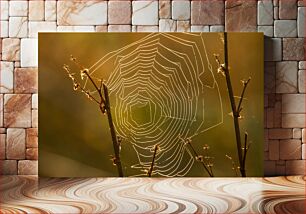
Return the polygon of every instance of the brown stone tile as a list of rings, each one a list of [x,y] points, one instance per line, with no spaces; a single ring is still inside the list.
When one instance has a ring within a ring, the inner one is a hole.
[[[279,0],[279,18],[282,19],[296,19],[297,17],[297,1],[295,0]]]
[[[280,140],[279,145],[280,155],[280,159],[283,160],[297,160],[301,159],[301,144],[302,146],[301,140],[292,139],[290,140]]]
[[[31,127],[31,94],[5,94],[4,99],[4,127],[22,127],[24,128]]]
[[[30,129],[26,129],[26,147],[29,148],[37,148],[38,146],[38,129],[36,128],[28,128]]]
[[[108,25],[108,32],[131,32],[131,25]]]
[[[16,38],[6,38],[2,40],[2,59],[8,61],[15,61],[20,60],[20,39]]]
[[[294,160],[290,161],[286,161],[286,175],[305,175],[305,166],[306,160]]]
[[[8,128],[7,131],[6,153],[6,158],[9,159],[25,159],[25,137],[26,139],[25,129],[15,128]]]
[[[247,31],[256,32],[257,30],[257,1],[255,0],[228,0],[226,1],[225,12],[225,27],[226,31]]]
[[[192,1],[191,4],[191,24],[194,25],[223,25],[224,23],[224,2],[219,0],[211,0],[209,1]]]
[[[108,23],[111,24],[131,24],[131,2],[129,1],[111,1],[109,2],[108,3]]]
[[[304,128],[305,126],[305,118],[306,114],[283,114],[282,119],[282,127],[287,128]]]
[[[26,159],[31,160],[38,160],[38,148],[30,148],[26,149]]]
[[[171,17],[171,2],[169,1],[159,1],[159,18],[166,19],[172,18]]]
[[[274,175],[281,176],[285,176],[286,172],[286,168],[285,165],[276,165],[276,174]]]
[[[38,85],[38,72],[37,68],[18,68],[16,69],[15,70],[15,76],[14,74],[15,80],[15,86],[14,84],[15,89],[15,93],[37,93]]]
[[[306,70],[299,70],[298,73],[298,89],[299,93],[304,93],[306,92],[305,87],[306,89],[306,74],[305,76]]]
[[[38,161],[36,160],[21,160],[23,161],[18,161],[18,175],[37,175],[38,173]]]
[[[278,129],[269,129],[269,139],[291,139],[292,137],[292,129],[276,128]]]
[[[0,134],[5,134],[6,132],[6,128],[0,128]]]
[[[268,145],[269,149],[268,148],[269,152],[269,160],[279,160],[279,141],[277,140],[270,140]]]
[[[303,128],[302,131],[302,143],[306,143],[306,128]]]
[[[4,126],[3,125],[3,117],[4,113],[3,102],[3,94],[0,94],[0,127]]]
[[[275,101],[274,114],[274,118],[273,116],[274,122],[274,128],[277,128],[282,127],[282,115],[281,110],[282,106],[281,101],[277,101],[276,103]]]
[[[6,140],[6,134],[0,134],[0,159],[3,159],[1,160],[5,159],[6,145],[5,146],[6,142],[5,144]]]
[[[17,161],[15,160],[0,160],[0,175],[16,175],[17,173]]]
[[[264,176],[274,176],[276,173],[276,162],[274,161],[266,161],[268,160],[264,161]]]
[[[296,61],[285,61],[281,62],[277,62],[276,65],[276,93],[295,93],[297,92],[298,66],[297,68],[298,65]]]
[[[267,128],[273,128],[274,126],[274,109],[272,108],[267,108]]]
[[[284,38],[283,41],[283,60],[295,60],[299,61],[304,60],[305,52],[304,42],[304,38]]]

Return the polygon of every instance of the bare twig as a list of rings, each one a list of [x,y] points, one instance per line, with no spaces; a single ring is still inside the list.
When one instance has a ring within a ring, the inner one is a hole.
[[[160,146],[156,145],[154,147],[154,152],[152,160],[151,165],[148,171],[148,177],[151,177],[154,167],[156,155],[157,155],[157,150],[158,152],[159,147]]]
[[[243,85],[243,89],[241,94],[238,106],[236,110],[238,113],[239,115],[242,109],[241,107],[244,95],[249,82],[250,82],[251,78],[249,76],[249,79],[245,81],[244,80],[242,81]]]
[[[232,165],[232,169],[235,173],[236,176],[238,176],[238,169],[237,171],[238,168],[235,163],[235,162],[231,156],[227,155],[224,155],[231,161]]]
[[[186,139],[185,143],[187,146],[188,144],[195,156],[195,159],[199,162],[201,163],[205,170],[209,175],[210,177],[214,177],[212,170],[212,168],[208,166],[206,166],[208,165],[204,163],[204,160],[202,155],[198,155],[198,154],[192,145],[191,140],[192,139],[187,138],[189,139]]]
[[[236,141],[237,150],[239,163],[239,167],[241,174],[242,177],[246,177],[245,164],[245,159],[246,157],[242,154],[241,137],[239,123],[240,113],[242,109],[241,105],[242,105],[243,98],[248,84],[250,81],[250,77],[247,81],[243,81],[243,88],[237,108],[236,107],[235,97],[233,91],[230,74],[228,64],[228,43],[227,34],[225,31],[224,36],[224,64],[221,64],[219,59],[217,55],[215,55],[216,61],[219,67],[218,69],[218,73],[221,73],[220,72],[224,75],[226,79],[227,89],[230,101],[232,112],[234,125]]]
[[[120,157],[120,147],[117,140],[118,140],[116,134],[115,129],[112,118],[110,106],[110,102],[109,97],[108,90],[107,86],[103,83],[103,88],[105,99],[105,108],[108,118],[109,125],[112,138],[114,152],[115,154],[115,159],[114,163],[116,164],[119,176],[119,177],[123,177],[123,172]],[[102,108],[101,111],[103,111]]]
[[[110,159],[114,162],[112,163],[117,166],[118,173],[119,177],[123,177],[123,172],[120,157],[120,145],[119,145],[114,126],[111,113],[109,97],[108,90],[107,86],[104,84],[102,80],[99,80],[100,82],[99,88],[98,86],[90,75],[89,71],[86,67],[85,69],[79,62],[78,63],[75,57],[71,56],[71,61],[73,61],[77,66],[80,70],[81,79],[82,79],[86,76],[94,87],[96,91],[97,91],[99,96],[99,100],[92,95],[91,92],[87,91],[76,78],[75,78],[68,65],[64,65],[63,67],[66,71],[69,77],[73,82],[74,90],[79,90],[83,93],[91,100],[98,104],[100,110],[103,115],[106,113],[108,118],[108,121],[112,139],[115,156]],[[102,91],[103,89],[104,94],[104,98],[103,96]]]

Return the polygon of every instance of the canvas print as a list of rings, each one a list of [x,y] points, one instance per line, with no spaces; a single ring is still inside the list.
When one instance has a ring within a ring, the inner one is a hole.
[[[45,177],[187,177],[263,176],[263,93],[263,33],[39,33],[39,175]]]

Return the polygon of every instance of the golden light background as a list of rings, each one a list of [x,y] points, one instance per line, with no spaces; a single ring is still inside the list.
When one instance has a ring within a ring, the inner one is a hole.
[[[90,66],[108,53],[140,40],[149,34],[146,33],[39,33],[39,176],[65,177],[117,176],[116,168],[112,164],[110,157],[113,153],[113,149],[106,116],[101,115],[98,106],[81,93],[73,90],[72,83],[63,69],[63,65],[68,64],[78,74],[78,69],[72,65],[69,60],[71,53],[85,66]],[[259,33],[228,33],[229,49],[229,63],[233,89],[236,96],[240,96],[242,88],[240,80],[252,77],[251,81],[247,89],[243,103],[242,119],[240,124],[242,136],[245,130],[249,133],[249,139],[252,143],[247,159],[246,166],[248,176],[263,176],[263,113],[264,109],[263,102],[264,91],[263,84],[263,35]],[[232,118],[229,114],[231,109],[226,86],[225,77],[217,73],[217,66],[213,54],[220,54],[221,62],[223,58],[223,44],[219,33],[202,33],[205,43],[209,61],[213,67],[213,71],[221,93],[223,108],[223,123],[215,128],[196,136],[193,140],[193,144],[198,153],[202,153],[202,147],[207,143],[210,147],[210,153],[214,158],[214,164],[213,169],[215,176],[235,176],[230,161],[224,156],[227,154],[233,157],[238,165],[234,128]],[[136,164],[137,160],[134,150],[128,142],[123,142],[121,156],[124,167],[125,175],[129,176],[137,174],[136,170],[130,168],[131,164]],[[187,176],[207,176],[200,164],[196,162]],[[217,113],[218,109],[213,103],[205,106],[212,118]],[[95,74],[107,79],[112,70],[104,68]],[[179,38],[185,36],[180,33],[171,33]]]

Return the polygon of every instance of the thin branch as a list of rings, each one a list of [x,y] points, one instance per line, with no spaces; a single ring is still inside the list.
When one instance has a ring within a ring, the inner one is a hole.
[[[243,167],[243,163],[241,147],[241,138],[240,133],[239,120],[238,122],[239,115],[237,111],[235,100],[232,87],[230,75],[228,67],[228,45],[227,34],[225,31],[224,36],[224,58],[225,62],[224,69],[224,74],[225,74],[228,91],[229,96],[232,110],[233,114],[234,126],[235,129],[236,143],[238,155],[239,160],[240,170],[242,177],[246,177],[245,170]]]
[[[189,145],[189,146],[194,154],[195,155],[195,159],[201,163],[205,170],[209,175],[210,177],[214,177],[213,173],[209,169],[206,165],[203,160],[203,156],[199,155],[198,154],[195,150],[191,143],[191,141],[192,140],[188,139],[185,142],[185,144]]]
[[[227,155],[224,155],[231,161],[232,165],[232,169],[235,173],[236,176],[238,176],[237,167],[235,163],[235,162],[231,156]]]
[[[152,160],[151,165],[148,172],[148,177],[151,177],[154,167],[156,155],[157,155],[157,150],[158,152],[159,147],[160,146],[156,145],[154,147],[154,152]]]
[[[250,78],[246,81],[242,81],[243,85],[243,89],[241,94],[238,106],[236,111],[237,111],[239,115],[242,109],[241,107],[244,95],[249,82],[250,82],[251,78],[249,77]]]
[[[108,120],[111,134],[115,156],[114,162],[117,167],[119,177],[123,177],[123,171],[121,162],[120,157],[120,147],[118,143],[118,139],[116,135],[115,128],[113,122],[111,113],[109,95],[107,86],[103,83],[103,88],[105,99],[105,107],[104,105],[108,118]],[[103,112],[102,105],[101,107],[100,105],[100,109],[103,114]]]

